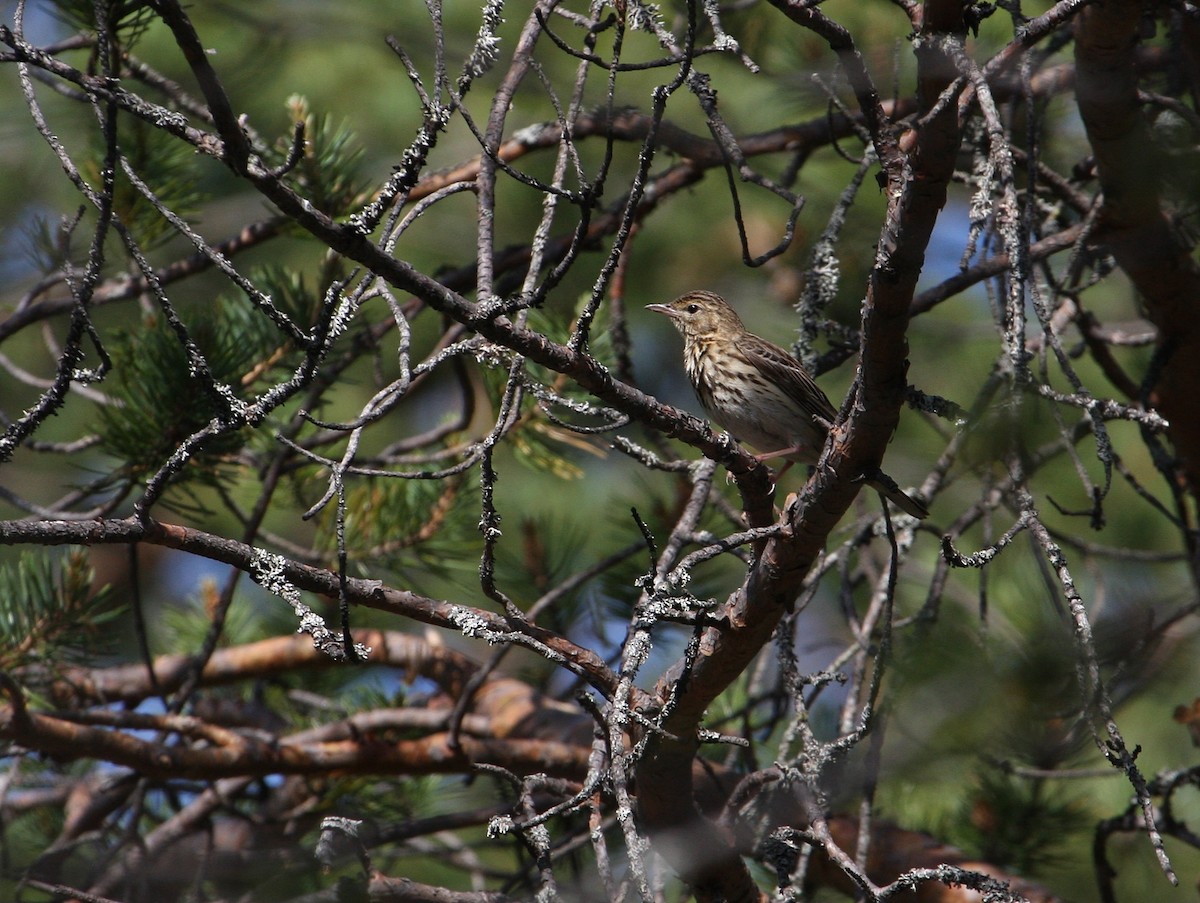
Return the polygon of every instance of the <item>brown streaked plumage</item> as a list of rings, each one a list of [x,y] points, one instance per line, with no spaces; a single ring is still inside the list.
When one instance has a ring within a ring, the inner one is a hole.
[[[815,465],[828,435],[828,425],[836,419],[837,411],[803,366],[786,350],[746,330],[739,316],[722,297],[708,291],[690,291],[667,304],[650,304],[646,308],[668,316],[684,338],[684,367],[699,399],[714,421],[738,439],[761,451],[760,460],[776,457]],[[864,481],[915,518],[926,518],[929,512],[924,504],[901,491],[890,477],[882,474]]]

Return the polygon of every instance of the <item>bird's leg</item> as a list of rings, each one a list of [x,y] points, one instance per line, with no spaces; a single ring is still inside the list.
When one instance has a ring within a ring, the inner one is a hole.
[[[796,460],[806,460],[810,463],[815,463],[814,449],[798,444],[793,446],[765,453],[761,453],[754,456],[759,463],[764,463],[768,460],[779,457],[787,458],[787,463],[780,469],[776,476],[777,482]],[[815,423],[827,432],[833,429],[833,424],[821,417],[815,414],[811,417]],[[815,451],[819,453],[819,445]]]
[[[762,453],[754,455],[754,459],[760,463],[764,463],[771,459],[781,457],[787,459],[786,462],[777,474],[777,479],[783,475],[793,464],[797,455],[801,454],[803,450],[801,446],[794,446],[766,453]]]
[[[789,458],[785,460],[785,464],[775,473],[775,483],[778,484],[784,475],[790,468],[793,465],[794,461]]]

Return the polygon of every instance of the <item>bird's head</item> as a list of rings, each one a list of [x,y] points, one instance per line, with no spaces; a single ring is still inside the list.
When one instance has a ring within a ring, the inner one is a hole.
[[[689,292],[666,304],[649,304],[646,309],[666,315],[687,339],[704,339],[720,335],[733,339],[745,331],[739,316],[725,300],[712,292],[698,290]]]

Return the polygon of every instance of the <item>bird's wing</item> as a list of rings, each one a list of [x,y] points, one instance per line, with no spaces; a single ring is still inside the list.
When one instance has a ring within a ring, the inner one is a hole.
[[[836,418],[837,412],[825,394],[799,362],[782,348],[748,333],[740,347],[747,356],[771,382],[778,386],[803,410],[810,416],[832,423]]]

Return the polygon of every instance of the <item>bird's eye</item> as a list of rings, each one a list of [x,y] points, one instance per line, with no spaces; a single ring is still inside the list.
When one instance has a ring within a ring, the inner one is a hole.
[[[686,306],[686,312],[692,314],[698,312],[699,308],[698,304],[693,303]]]

